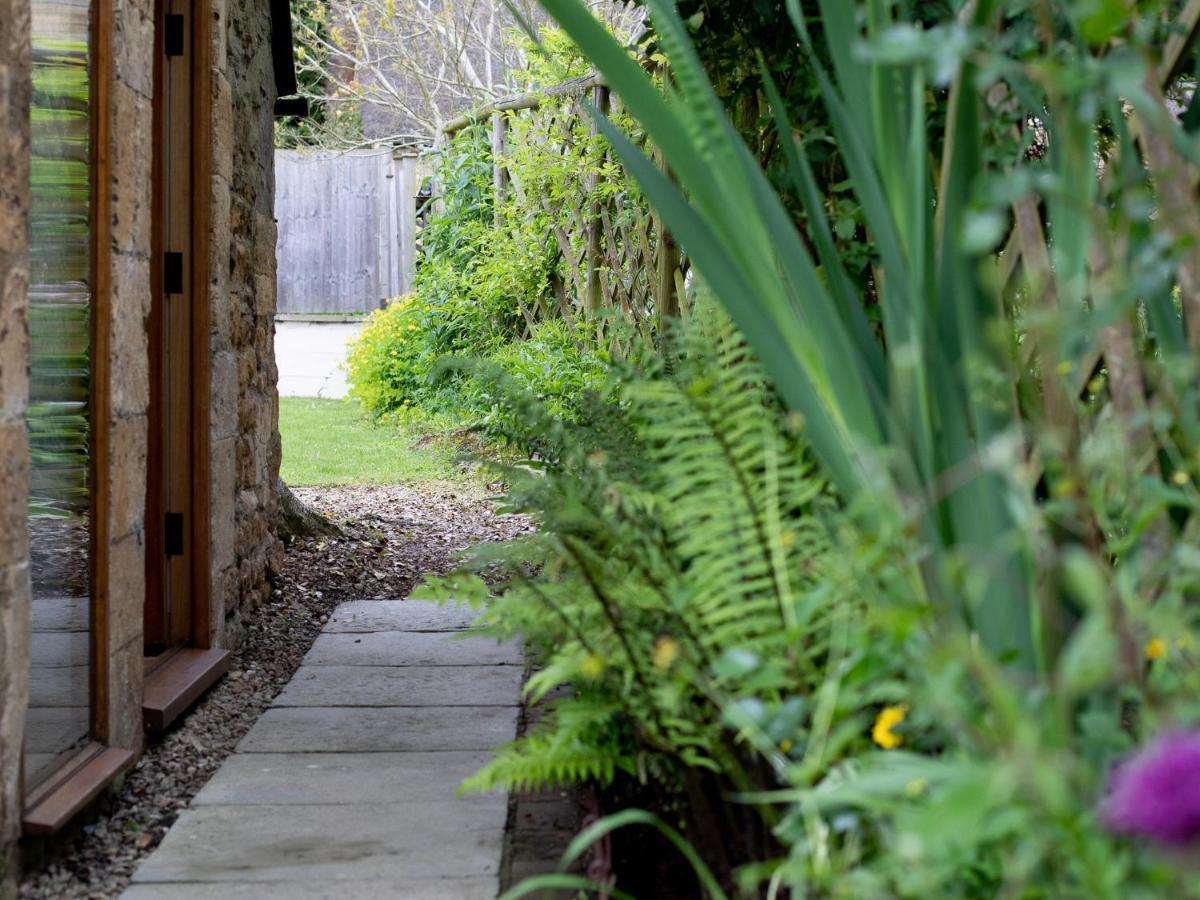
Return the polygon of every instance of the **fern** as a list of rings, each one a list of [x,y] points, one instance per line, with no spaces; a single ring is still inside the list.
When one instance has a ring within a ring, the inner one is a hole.
[[[619,705],[610,700],[576,696],[552,710],[533,731],[497,751],[495,757],[463,783],[461,790],[465,792],[504,790],[516,791],[581,782],[610,783],[619,769],[633,770],[633,758],[619,746],[619,730],[613,723],[620,711]]]
[[[775,787],[748,763],[740,742],[747,723],[732,726],[721,709],[745,697],[765,709],[758,740],[779,741],[785,726],[768,722],[772,709],[794,708],[795,691],[814,690],[823,681],[833,604],[846,599],[820,582],[834,583],[826,521],[834,517],[835,501],[814,468],[799,423],[785,414],[755,358],[726,316],[703,303],[657,349],[626,361],[603,393],[579,398],[580,420],[569,425],[496,370],[476,370],[498,407],[486,428],[525,458],[521,464],[498,465],[509,509],[537,517],[540,533],[508,547],[491,547],[477,554],[468,567],[507,576],[482,614],[485,628],[501,639],[525,639],[541,669],[526,688],[537,698],[564,685],[573,691],[533,733],[506,748],[468,783],[471,788],[518,787],[569,780],[607,780],[646,756],[669,768],[719,773],[735,789]],[[730,667],[731,655],[757,664]],[[791,717],[785,728],[806,727]],[[446,583],[447,594],[466,590]]]

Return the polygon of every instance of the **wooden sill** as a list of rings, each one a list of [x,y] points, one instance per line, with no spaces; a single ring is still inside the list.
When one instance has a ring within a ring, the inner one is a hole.
[[[198,700],[207,690],[229,670],[233,658],[228,651],[215,649],[205,650],[180,648],[146,661],[143,701],[143,718],[146,729],[152,732],[161,732]]]
[[[53,834],[64,826],[99,795],[117,775],[134,761],[133,752],[92,743],[83,749],[53,776],[33,791],[27,799],[23,823],[24,834],[33,836]]]

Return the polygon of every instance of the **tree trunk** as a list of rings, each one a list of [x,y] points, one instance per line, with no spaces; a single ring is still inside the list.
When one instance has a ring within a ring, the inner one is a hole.
[[[286,544],[298,539],[309,539],[321,537],[343,536],[344,532],[337,524],[306,506],[301,500],[294,495],[281,478],[277,483],[279,498],[279,510],[278,535]]]

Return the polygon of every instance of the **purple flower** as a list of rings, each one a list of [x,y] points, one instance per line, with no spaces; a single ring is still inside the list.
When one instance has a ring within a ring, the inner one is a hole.
[[[1108,791],[1101,813],[1104,823],[1115,833],[1141,837],[1158,844],[1176,848],[1185,846],[1200,838],[1200,730],[1165,732],[1137,754],[1116,766],[1111,774]]]

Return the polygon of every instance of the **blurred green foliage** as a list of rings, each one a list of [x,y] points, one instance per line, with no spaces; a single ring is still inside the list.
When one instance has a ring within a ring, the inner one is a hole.
[[[697,311],[651,353],[626,359],[604,391],[567,422],[497,374],[508,438],[528,459],[508,475],[512,507],[535,516],[542,530],[518,548],[483,548],[472,567],[509,575],[501,591],[463,574],[430,592],[488,602],[487,620],[499,636],[524,635],[541,666],[530,691],[559,697],[543,727],[495,758],[475,787],[631,777],[653,787],[727,894],[808,897],[1187,897],[1200,895],[1185,859],[1107,830],[1099,814],[1111,770],[1158,733],[1199,723],[1200,431],[1196,355],[1200,348],[1200,221],[1194,196],[1200,149],[1175,106],[1191,104],[1188,46],[1200,23],[1197,4],[988,1],[939,5],[878,0],[748,3],[710,17],[723,4],[647,1],[655,16],[651,50],[671,62],[666,91],[573,0],[544,3],[621,96],[623,111],[665,156],[669,178],[621,123],[604,123],[604,136],[694,261],[698,293],[718,300],[734,325]],[[779,46],[760,68],[754,50]]]

